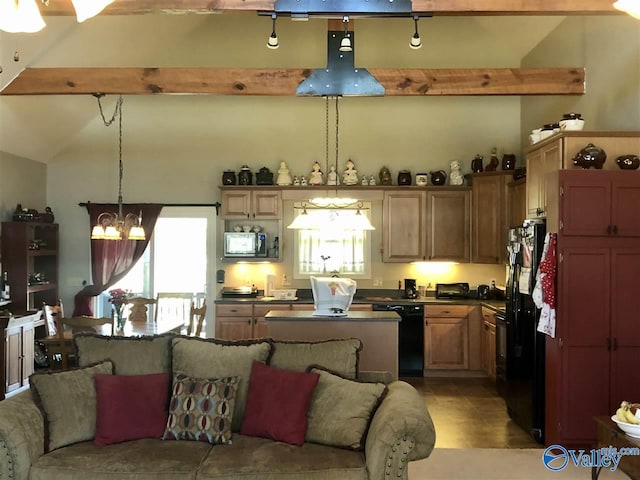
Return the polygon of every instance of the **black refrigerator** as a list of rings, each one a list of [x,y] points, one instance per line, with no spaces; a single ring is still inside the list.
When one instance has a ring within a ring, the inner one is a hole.
[[[510,229],[507,248],[509,252],[508,258],[506,300],[506,351],[505,372],[500,389],[504,395],[508,414],[512,420],[532,435],[539,444],[544,442],[545,335],[536,331],[541,310],[535,306],[532,296],[536,274],[543,252],[546,229],[545,220],[526,220],[522,227]]]

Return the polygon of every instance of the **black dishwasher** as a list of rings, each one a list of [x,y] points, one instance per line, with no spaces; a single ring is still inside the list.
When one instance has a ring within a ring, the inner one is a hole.
[[[398,346],[398,364],[400,377],[423,377],[424,359],[424,306],[420,304],[373,304],[373,311],[395,311],[400,315],[401,319],[398,330],[399,345]]]

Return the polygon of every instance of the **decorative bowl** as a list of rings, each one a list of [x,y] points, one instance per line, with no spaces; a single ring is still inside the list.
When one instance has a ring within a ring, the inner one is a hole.
[[[616,415],[614,415],[610,418],[618,425],[618,427],[631,437],[636,438],[640,438],[640,425],[636,425],[624,422],[618,419]]]
[[[633,170],[637,169],[640,165],[640,157],[633,154],[628,154],[630,155],[625,155],[617,157],[616,162],[619,168],[625,170]]]
[[[584,129],[584,120],[580,118],[576,118],[574,119],[564,119],[559,121],[560,130],[565,131],[578,131]]]

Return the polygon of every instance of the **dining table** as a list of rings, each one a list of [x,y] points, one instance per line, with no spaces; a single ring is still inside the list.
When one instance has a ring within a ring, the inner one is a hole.
[[[179,318],[167,318],[156,321],[150,320],[143,322],[134,322],[128,321],[125,326],[122,332],[111,332],[111,328],[108,324],[90,330],[98,334],[112,336],[110,335],[128,337],[151,336],[171,332],[180,334],[183,327],[185,327],[184,320]],[[38,339],[44,343],[54,343],[59,342],[59,336],[57,335],[48,336]],[[70,330],[65,330],[64,335],[65,340],[72,341],[74,332]]]

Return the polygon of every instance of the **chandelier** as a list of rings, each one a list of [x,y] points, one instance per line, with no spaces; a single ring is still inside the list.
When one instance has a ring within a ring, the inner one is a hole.
[[[100,112],[104,125],[108,127],[114,122],[116,117],[118,117],[119,131],[119,180],[118,203],[118,213],[104,212],[99,214],[96,223],[92,228],[91,237],[92,240],[122,240],[123,236],[129,240],[146,240],[145,232],[142,226],[142,212],[137,215],[130,213],[123,215],[123,202],[122,189],[123,171],[122,148],[122,113],[123,97],[119,96],[113,115],[108,121],[105,117],[100,99],[104,95],[100,94],[96,94]]]
[[[0,29],[10,33],[32,33],[40,31],[46,25],[42,17],[37,4],[37,0],[0,0]],[[115,0],[71,0],[76,12],[77,21],[82,22],[100,13],[103,9]],[[39,0],[45,7],[48,6],[49,0]]]
[[[326,222],[321,224],[316,216],[310,215],[309,211],[315,209],[330,210],[329,220],[332,227],[342,230],[371,230],[375,229],[363,211],[367,209],[358,199],[333,197],[320,197],[311,199],[294,208],[301,211],[287,228],[291,229],[306,230],[327,228]],[[325,172],[329,173],[329,98],[327,95],[325,103]],[[335,163],[337,168],[339,157],[339,97],[335,96]]]

